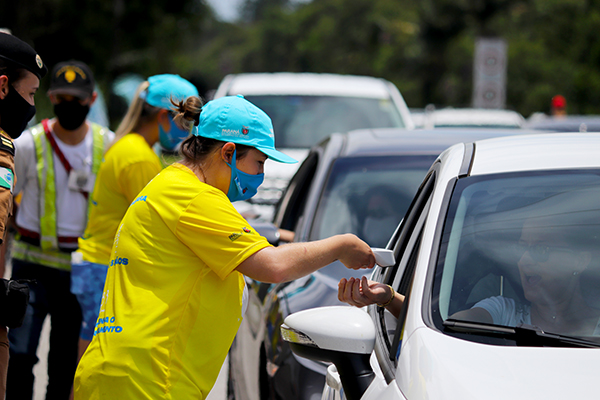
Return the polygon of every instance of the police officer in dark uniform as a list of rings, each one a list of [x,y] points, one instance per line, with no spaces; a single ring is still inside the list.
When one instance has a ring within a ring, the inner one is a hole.
[[[33,48],[23,41],[12,35],[0,32],[0,243],[4,242],[7,220],[12,214],[12,190],[16,178],[14,174],[14,158],[15,150],[12,139],[17,138],[22,132],[31,118],[35,115],[34,95],[39,86],[40,80],[47,72],[47,68]],[[9,354],[8,347],[7,328],[0,325],[0,398],[4,399]],[[0,270],[4,272],[4,265],[0,265]],[[0,315],[4,311],[0,310]]]

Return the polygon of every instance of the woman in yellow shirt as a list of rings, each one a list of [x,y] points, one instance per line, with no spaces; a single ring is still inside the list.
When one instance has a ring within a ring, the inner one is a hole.
[[[82,309],[83,319],[80,337],[80,357],[89,344],[93,336],[114,237],[120,222],[129,206],[138,194],[154,176],[162,170],[162,163],[152,147],[158,141],[165,150],[173,150],[190,133],[181,129],[174,124],[174,106],[171,101],[181,101],[191,96],[197,96],[198,92],[194,85],[177,75],[163,74],[152,76],[140,85],[126,115],[117,130],[114,141],[107,151],[97,177],[93,193],[92,203],[84,236],[78,239],[79,250],[72,255],[71,290],[77,297]]]
[[[204,399],[213,386],[244,314],[247,297],[244,275],[263,282],[277,283],[292,280],[308,274],[338,259],[350,269],[371,268],[376,260],[369,246],[355,235],[347,234],[307,243],[293,243],[273,248],[236,210],[230,202],[250,198],[262,182],[264,161],[268,158],[288,164],[296,161],[275,149],[272,122],[264,112],[240,96],[231,96],[209,101],[200,111],[201,101],[195,96],[180,104],[180,115],[175,119],[194,133],[181,145],[182,160],[164,169],[139,194],[129,208],[116,234],[94,338],[79,364],[74,384],[75,399]]]

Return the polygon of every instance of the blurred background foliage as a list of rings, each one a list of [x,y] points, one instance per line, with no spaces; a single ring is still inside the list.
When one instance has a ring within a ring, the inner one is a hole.
[[[74,57],[91,65],[112,111],[111,125],[115,125],[123,106],[111,92],[111,83],[122,74],[135,73],[145,77],[160,73],[177,73],[191,80],[208,97],[227,73],[292,71],[297,72],[324,72],[379,76],[395,82],[410,107],[419,108],[431,103],[441,106],[469,106],[471,100],[474,41],[479,36],[501,37],[508,42],[507,107],[528,116],[535,111],[548,112],[551,96],[562,93],[568,100],[568,112],[572,114],[600,113],[600,0],[318,0],[299,2],[288,0],[245,0],[235,23],[220,21],[205,0],[28,0],[3,2],[0,11],[0,27],[7,27],[16,35],[33,45],[48,65]],[[41,115],[51,112],[44,95],[49,79],[44,79],[39,97]]]

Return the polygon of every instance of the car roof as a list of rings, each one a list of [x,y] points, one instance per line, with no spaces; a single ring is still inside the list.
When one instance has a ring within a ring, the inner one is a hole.
[[[428,110],[427,108],[423,109],[411,109],[411,115],[416,126],[428,128],[439,127],[476,127],[515,128],[523,128],[526,122],[523,116],[514,110],[498,109],[466,108],[460,108],[446,107],[448,108]]]
[[[520,127],[524,125],[525,121],[521,114],[515,111],[500,109],[457,108],[446,108],[433,111],[432,116],[434,126],[489,126],[509,126]]]
[[[600,168],[600,133],[539,133],[541,134],[505,137],[483,140],[475,142],[475,152],[470,175],[488,174],[521,171],[593,168]]]
[[[471,128],[441,128],[417,130],[410,130],[394,128],[382,128],[378,129],[358,130],[338,135],[347,136],[341,156],[346,157],[353,157],[374,155],[397,154],[401,153],[418,155],[423,154],[438,154],[456,143],[468,143],[483,139],[507,135],[513,136],[523,134],[540,134],[540,132],[517,129]]]
[[[546,116],[547,117],[539,117],[526,121],[525,128],[558,132],[596,132],[600,131],[600,115],[570,115],[558,118]]]
[[[367,76],[346,75],[319,73],[299,73],[279,72],[277,73],[249,73],[229,75],[224,79],[222,84],[226,86],[226,94],[220,87],[215,96],[240,94],[247,95],[291,95],[289,94],[316,96],[317,95],[374,98],[389,98],[390,94],[387,88],[387,81],[383,79]]]

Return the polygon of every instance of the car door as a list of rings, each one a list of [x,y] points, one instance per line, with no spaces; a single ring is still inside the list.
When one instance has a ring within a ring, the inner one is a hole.
[[[387,384],[395,379],[397,361],[404,333],[404,324],[408,308],[410,307],[410,293],[416,265],[418,251],[420,246],[423,229],[430,206],[433,189],[435,185],[437,164],[434,164],[417,193],[409,210],[400,226],[391,239],[387,247],[393,249],[397,262],[395,266],[387,268],[377,267],[371,279],[388,284],[394,288],[397,292],[405,296],[405,305],[398,319],[394,317],[385,309],[374,305],[369,307],[369,312],[375,324],[377,335],[375,346],[375,352],[380,367]]]
[[[377,365],[375,378],[371,385],[362,398],[367,400],[378,399],[382,396],[380,388],[387,387],[386,392],[391,391],[387,398],[404,399],[394,381],[396,373],[398,355],[404,333],[404,324],[406,316],[406,311],[410,306],[409,301],[411,288],[414,275],[418,252],[427,214],[429,210],[438,167],[436,162],[427,174],[403,220],[389,242],[387,248],[393,250],[397,261],[394,266],[386,268],[376,267],[370,279],[391,285],[397,292],[404,295],[406,299],[406,303],[401,314],[398,319],[385,309],[374,305],[368,307],[368,311],[374,323],[376,332],[374,354]],[[327,381],[322,399],[346,399],[337,370],[333,366],[328,369]]]

